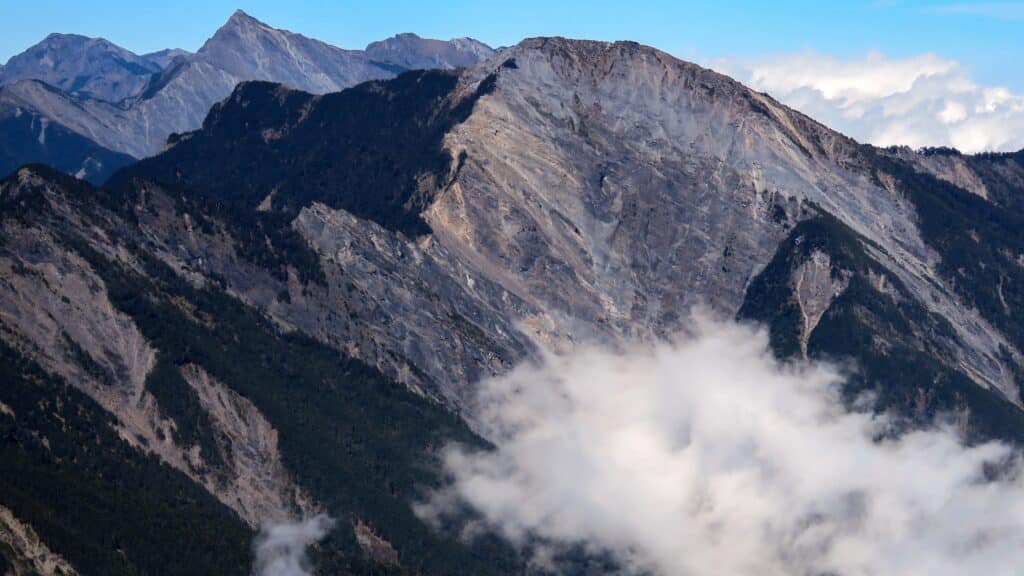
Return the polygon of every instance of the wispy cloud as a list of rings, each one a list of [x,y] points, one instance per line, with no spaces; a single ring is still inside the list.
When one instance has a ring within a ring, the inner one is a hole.
[[[931,53],[904,58],[890,58],[877,51],[858,58],[839,58],[811,51],[752,59],[719,59],[710,65],[859,140],[878,145],[951,146],[966,152],[995,151],[1015,151],[1024,147],[1024,94],[1015,93],[1004,87],[980,85],[974,81],[969,67]]]
[[[770,355],[766,334],[733,323],[697,318],[693,334],[672,343],[622,352],[590,348],[567,356],[552,357],[543,366],[525,366],[482,385],[482,420],[497,449],[481,453],[449,449],[445,461],[455,483],[418,512],[428,517],[471,505],[489,526],[516,543],[549,542],[550,549],[579,546],[614,555],[627,572],[665,575],[771,576],[821,574],[892,576],[1018,573],[1024,537],[1024,482],[1011,470],[1000,480],[988,480],[990,470],[1010,468],[1011,449],[999,443],[965,447],[953,430],[942,428],[890,438],[891,426],[885,417],[845,409],[839,399],[840,374],[828,365],[783,366]]]
[[[967,15],[1007,20],[1024,20],[1024,2],[966,2],[931,6],[926,9],[931,12],[949,14]]]
[[[307,555],[307,548],[327,535],[334,525],[334,520],[325,514],[320,514],[304,520],[292,523],[284,523],[265,526],[258,535],[254,545],[255,558],[253,572],[254,576],[311,576],[311,568]]]

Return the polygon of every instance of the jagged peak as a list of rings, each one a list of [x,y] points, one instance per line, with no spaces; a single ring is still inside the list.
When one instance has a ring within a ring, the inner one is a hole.
[[[198,51],[198,53],[203,53],[220,43],[228,37],[243,36],[247,33],[255,32],[260,33],[277,31],[276,29],[253,17],[239,9],[234,12],[222,26],[217,29]]]
[[[236,9],[228,19],[224,26],[258,25],[259,26],[269,28],[268,25],[240,9]]]
[[[334,47],[321,41],[308,38],[298,33],[283,29],[276,28],[258,19],[239,9],[234,12],[231,16],[203,45],[195,54],[202,55],[220,51],[224,51],[242,54],[248,52],[250,48],[261,42],[260,38],[298,38],[312,41],[325,46]]]

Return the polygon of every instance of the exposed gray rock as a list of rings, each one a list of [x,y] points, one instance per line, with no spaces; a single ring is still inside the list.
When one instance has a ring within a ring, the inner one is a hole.
[[[834,275],[830,256],[826,253],[815,250],[810,257],[793,272],[791,280],[793,284],[796,302],[801,314],[800,346],[802,355],[806,358],[808,354],[808,340],[824,314],[832,303],[848,286],[848,278],[844,275]],[[880,277],[879,286],[884,282],[884,277]]]
[[[310,500],[293,481],[283,465],[278,447],[278,433],[252,403],[209,375],[198,365],[189,365],[182,368],[184,377],[197,393],[202,406],[211,417],[217,431],[222,434],[229,449],[231,470],[227,482],[211,484],[211,491],[223,502],[233,509],[253,527],[299,518],[312,511]]]
[[[577,41],[557,39],[530,39],[469,71],[466,90],[490,73],[497,73],[496,89],[478,102],[472,115],[446,137],[452,156],[466,155],[459,174],[425,214],[439,243],[491,279],[516,278],[516,295],[535,308],[584,320],[610,334],[665,334],[677,329],[688,307],[701,302],[730,314],[738,310],[748,280],[767,263],[786,226],[772,216],[780,212],[796,218],[799,204],[811,200],[881,247],[881,260],[934,312],[950,320],[957,334],[951,365],[971,365],[971,376],[983,386],[996,386],[1015,399],[1014,379],[998,362],[1000,346],[1009,346],[1003,336],[957,298],[936,271],[940,256],[920,238],[914,208],[898,190],[879,186],[860,157],[856,143],[726,77],[638,44]]]
[[[988,200],[989,194],[984,182],[970,167],[963,156],[956,154],[924,154],[916,152],[907,147],[901,147],[891,151],[894,156],[911,162],[922,172],[928,173]]]
[[[496,51],[485,44],[471,38],[459,38],[446,41],[422,38],[412,33],[403,33],[387,39],[371,43],[367,46],[365,52],[372,59],[392,64],[407,69],[447,69],[469,67],[492,56]]]

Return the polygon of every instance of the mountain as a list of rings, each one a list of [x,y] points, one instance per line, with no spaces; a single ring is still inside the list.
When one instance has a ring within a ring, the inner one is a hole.
[[[173,48],[171,49],[165,49],[141,55],[143,58],[157,65],[162,69],[166,68],[177,58],[187,58],[193,55],[192,53],[182,49]]]
[[[169,50],[138,57],[101,39],[73,37],[78,44],[57,41],[54,36],[13,59],[2,72],[11,84],[0,87],[0,113],[11,115],[18,109],[93,141],[93,147],[140,158],[162,151],[169,135],[198,128],[210,107],[230,94],[240,81],[263,80],[278,82],[316,94],[336,91],[368,80],[390,78],[408,67],[400,62],[415,62],[417,67],[427,66],[429,60],[445,68],[477,62],[491,53],[484,45],[470,40],[404,42],[382,52],[379,59],[363,51],[345,50],[287,31],[272,28],[239,10],[194,54]],[[66,165],[65,160],[36,150],[4,160],[6,164],[28,161]],[[140,71],[129,88],[120,68],[112,68],[114,62],[127,62]],[[109,50],[89,59],[80,54],[97,49],[104,46]],[[111,90],[98,90],[115,84],[124,89],[113,99]],[[58,62],[60,74],[38,62]],[[72,89],[78,85],[93,87],[93,91]],[[36,56],[45,47],[45,58]]]
[[[155,189],[145,200],[108,193],[42,166],[28,166],[0,182],[0,267],[3,279],[0,357],[6,375],[0,402],[0,559],[53,573],[39,562],[38,547],[85,574],[249,574],[251,540],[260,525],[326,509],[339,521],[319,561],[331,573],[369,574],[376,553],[392,563],[393,546],[401,550],[398,560],[413,573],[501,574],[503,562],[518,561],[513,550],[493,545],[469,546],[434,531],[414,516],[410,505],[425,486],[440,482],[433,448],[451,440],[481,444],[456,417],[342,352],[299,333],[283,329],[212,281],[178,275],[181,264],[152,249],[147,229],[179,226],[181,217],[208,218],[199,226],[217,225],[211,217],[176,211],[182,199]],[[200,242],[226,240],[195,229]],[[32,549],[26,549],[22,534],[34,534]]]
[[[405,69],[450,69],[468,67],[492,56],[496,51],[484,44],[471,38],[459,38],[448,41],[425,39],[411,33],[404,33],[385,40],[369,43],[364,52],[372,59],[396,65]]]
[[[853,364],[846,393],[871,392],[876,406],[911,427],[949,412],[966,438],[1024,441],[1021,354],[1024,344],[1024,218],[1014,203],[1020,155],[966,157],[879,149],[860,144],[724,76],[638,44],[534,37],[463,70],[415,70],[323,95],[263,81],[241,83],[211,109],[199,129],[173,136],[165,151],[120,170],[100,189],[40,166],[23,167],[0,185],[0,358],[17,386],[0,388],[1,519],[37,536],[48,552],[84,572],[248,573],[248,543],[260,523],[327,511],[339,522],[313,556],[322,573],[528,574],[531,543],[513,549],[488,533],[466,542],[472,514],[428,527],[411,510],[442,479],[436,449],[448,441],[487,446],[473,431],[477,383],[553,348],[667,338],[683,327],[693,305],[767,326],[774,352],[781,358],[825,358]],[[191,550],[211,531],[222,535],[187,568],[161,550]],[[0,557],[27,564],[26,545],[0,527]],[[570,573],[607,573],[580,553]],[[970,189],[973,177],[985,184],[986,195]],[[64,517],[59,510],[92,510],[100,511]]]
[[[196,61],[207,63],[239,80],[268,80],[282,83],[300,90],[316,93],[334,92],[366,80],[390,77],[394,75],[394,68],[380,62],[375,62],[361,51],[344,50],[289,31],[274,29],[239,10],[197,51]]]
[[[267,84],[246,84],[211,112],[202,131],[186,135],[167,152],[120,173],[114,184],[140,177],[186,189],[221,208],[235,230],[248,230],[256,210],[280,247],[309,243],[320,253],[331,253],[366,236],[389,239],[391,250],[432,264],[405,271],[400,261],[373,261],[375,272],[423,286],[446,287],[440,302],[471,302],[474,306],[455,310],[432,303],[439,295],[406,291],[400,304],[385,286],[363,287],[356,302],[346,303],[328,282],[322,305],[363,308],[368,297],[400,337],[375,331],[373,345],[362,342],[368,329],[323,321],[324,313],[281,316],[281,321],[341,342],[356,342],[363,357],[460,407],[470,382],[524,357],[531,340],[563,342],[586,338],[611,339],[664,336],[678,330],[686,308],[701,302],[726,313],[777,322],[794,344],[779,347],[790,353],[813,354],[814,332],[847,282],[857,274],[905,304],[915,303],[910,330],[921,338],[912,345],[971,384],[1017,404],[1015,316],[963,303],[975,299],[941,263],[942,241],[917,228],[922,211],[894,179],[907,167],[840,135],[723,76],[634,44],[604,44],[545,39],[528,41],[463,74],[426,73],[323,97],[311,97]],[[818,217],[837,224],[825,228],[863,248],[867,268],[834,270],[810,293],[793,295],[792,277],[838,266],[827,249],[788,260],[775,301],[759,303],[750,291],[800,224]],[[801,327],[765,315],[776,312],[781,300],[795,303],[794,318],[808,317]],[[419,349],[404,335],[432,333],[430,350]],[[441,334],[482,326],[473,338],[444,340]],[[371,126],[376,116],[393,118],[388,133]],[[516,334],[508,318],[535,328],[535,334]],[[276,255],[262,254],[264,265],[283,266]],[[479,349],[486,349],[487,370],[480,370]],[[278,307],[253,295],[259,307]]]
[[[44,158],[55,168],[97,184],[105,181],[115,170],[132,162],[132,157],[110,150],[30,109],[13,106],[0,108],[0,174],[8,174],[22,165]],[[7,94],[0,87],[0,102],[5,102]]]
[[[137,55],[102,38],[93,38],[72,34],[50,34],[44,40],[10,59],[0,72],[0,85],[27,79],[40,80],[73,95],[90,97],[111,102],[116,102],[136,94],[148,81],[150,76],[162,68],[158,63]]]

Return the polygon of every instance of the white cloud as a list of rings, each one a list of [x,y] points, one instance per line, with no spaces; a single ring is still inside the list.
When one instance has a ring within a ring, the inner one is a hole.
[[[874,51],[861,58],[842,59],[809,51],[800,53],[749,60],[721,59],[710,65],[856,139],[878,145],[953,146],[965,152],[996,151],[1015,151],[1024,147],[1024,95],[1013,93],[1006,88],[980,86],[973,81],[969,68],[955,61],[928,54],[905,58],[890,58]]]
[[[553,547],[578,545],[614,554],[629,571],[675,576],[778,576],[840,574],[847,576],[932,576],[1018,573],[1024,536],[1024,484],[1008,463],[1013,451],[996,443],[965,448],[950,429],[913,432],[898,439],[878,440],[891,426],[885,418],[845,410],[838,401],[839,372],[825,364],[785,366],[771,358],[766,335],[744,326],[697,317],[693,334],[668,344],[617,351],[590,348],[565,356],[550,356],[542,366],[521,366],[508,375],[482,383],[479,416],[497,448],[488,452],[468,452],[451,446],[444,457],[453,484],[417,509],[425,517],[440,517],[462,504],[477,510],[485,523],[515,543],[540,539]],[[1005,480],[986,481],[985,466],[1006,466]]]
[[[334,525],[334,521],[325,514],[319,514],[303,521],[270,525],[263,528],[254,543],[255,559],[253,572],[257,576],[310,576],[311,570],[306,554],[307,547],[325,537]]]

